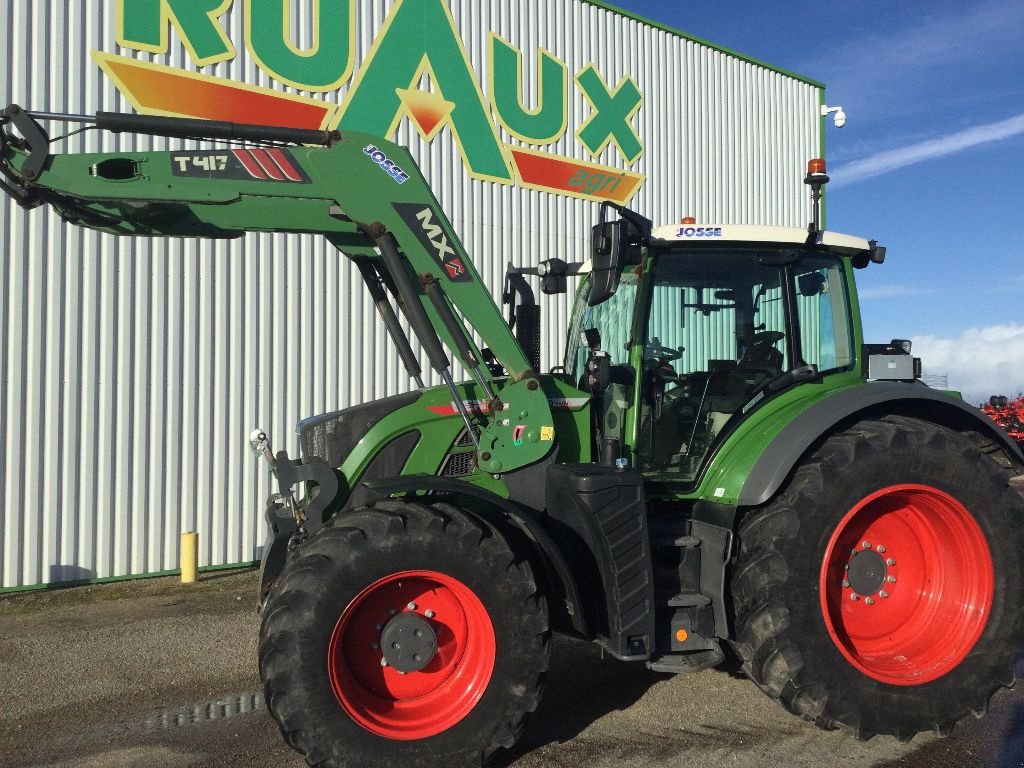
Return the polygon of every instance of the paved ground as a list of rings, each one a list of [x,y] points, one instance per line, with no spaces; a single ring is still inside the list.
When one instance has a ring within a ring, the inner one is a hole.
[[[207,576],[197,588],[183,589],[171,579],[0,597],[0,766],[87,768],[224,768],[257,766],[299,768],[305,763],[284,745],[261,700],[255,658],[257,620],[254,611],[254,573]],[[497,768],[574,768],[720,766],[954,766],[1024,767],[1024,686],[998,694],[988,717],[960,725],[950,739],[919,736],[908,745],[884,738],[861,744],[844,732],[823,732],[793,717],[746,681],[717,670],[673,679],[602,658],[594,647],[560,640],[555,647],[547,694],[521,745],[495,762]]]

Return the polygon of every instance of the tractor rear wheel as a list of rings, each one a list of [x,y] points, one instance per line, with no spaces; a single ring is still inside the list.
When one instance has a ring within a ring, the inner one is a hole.
[[[260,666],[267,704],[289,744],[305,755],[308,765],[326,768],[389,766],[478,765],[493,751],[513,744],[520,734],[526,714],[537,707],[548,662],[549,642],[547,607],[526,559],[515,554],[502,536],[451,505],[385,501],[333,518],[291,557],[265,605],[260,636]]]
[[[864,421],[828,438],[795,472],[784,491],[765,507],[748,512],[739,528],[740,551],[732,579],[736,638],[733,642],[747,676],[786,707],[825,728],[848,726],[862,739],[887,733],[905,740],[926,729],[945,735],[965,714],[983,715],[993,692],[1014,682],[1014,658],[1024,642],[1024,572],[1024,502],[1007,484],[1007,473],[962,434],[908,417]]]

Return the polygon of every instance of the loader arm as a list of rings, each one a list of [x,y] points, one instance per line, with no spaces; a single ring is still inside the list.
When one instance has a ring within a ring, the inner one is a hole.
[[[489,472],[505,472],[535,463],[549,454],[554,446],[550,408],[543,388],[412,156],[405,148],[371,135],[244,126],[215,122],[100,113],[94,129],[223,141],[212,149],[51,155],[51,141],[32,115],[13,105],[0,112],[0,185],[26,209],[50,204],[67,222],[117,235],[234,238],[249,232],[322,234],[346,256],[356,261],[385,320],[388,309],[381,306],[382,289],[389,289],[435,369],[452,391],[454,404],[479,438],[479,466]],[[457,354],[478,383],[480,407],[467,408],[452,381],[443,344]],[[508,374],[507,378],[492,375],[473,339],[474,330]],[[388,326],[408,367],[412,354],[396,321]]]

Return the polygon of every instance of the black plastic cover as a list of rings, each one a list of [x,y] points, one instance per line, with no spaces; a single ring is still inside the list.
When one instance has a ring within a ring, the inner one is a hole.
[[[642,473],[591,464],[560,464],[548,467],[546,482],[546,517],[544,525],[559,544],[569,560],[588,612],[588,621],[599,641],[616,657],[633,660],[648,658],[652,652],[655,627],[653,573]]]
[[[363,483],[376,481],[400,475],[413,451],[419,443],[421,436],[419,431],[414,430],[396,438],[383,447],[371,461],[362,475],[354,485],[351,493],[345,503],[344,509],[352,509],[373,501],[373,495]]]
[[[533,371],[540,371],[541,337],[541,308],[537,305],[524,305],[519,306],[516,311],[516,318],[515,335]]]

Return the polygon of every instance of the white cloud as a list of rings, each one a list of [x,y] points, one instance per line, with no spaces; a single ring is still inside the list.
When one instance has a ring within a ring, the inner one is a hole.
[[[905,77],[908,69],[928,70],[950,63],[969,61],[994,40],[1009,37],[1020,26],[1022,15],[1002,0],[975,3],[969,14],[958,4],[948,4],[946,8],[932,7],[928,13],[917,11],[909,15],[897,26],[876,24],[869,27],[869,33],[841,41],[829,50],[829,57],[837,69],[842,68],[851,73],[868,72],[891,79],[895,71]]]
[[[1011,276],[1000,276],[998,284],[993,287],[993,290],[998,293],[1014,292],[1015,293],[1019,292],[1024,283],[1024,273]]]
[[[901,148],[881,152],[843,165],[832,173],[833,186],[841,186],[883,174],[911,165],[961,152],[982,144],[1001,141],[1024,133],[1024,113],[1001,121],[977,126],[938,138],[927,140]]]
[[[1024,389],[1024,326],[1013,322],[991,326],[967,329],[955,338],[943,338],[932,335],[913,337],[913,355],[922,358],[924,373],[936,375],[948,375],[948,388],[961,391],[968,402],[978,404],[995,395],[1015,396]]]
[[[893,285],[870,287],[858,290],[858,298],[862,301],[881,299],[898,298],[936,294],[938,290],[933,288]]]
[[[836,35],[824,49],[816,50],[812,58],[798,64],[797,71],[812,73],[827,83],[830,98],[845,105],[851,120],[891,120],[896,115],[933,114],[938,101],[947,106],[985,97],[976,89],[949,89],[948,82],[953,68],[976,83],[1002,52],[1017,50],[1024,28],[1024,5],[1003,0],[974,0],[969,7],[957,2],[934,2],[895,16],[891,23],[863,23],[845,35]]]

